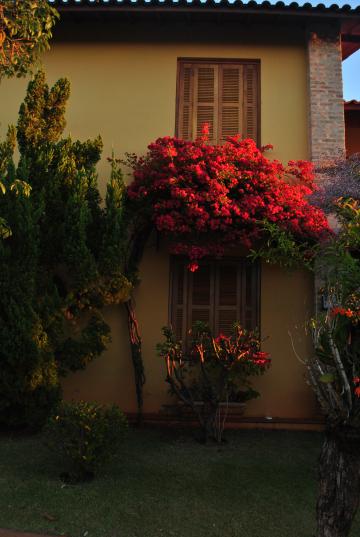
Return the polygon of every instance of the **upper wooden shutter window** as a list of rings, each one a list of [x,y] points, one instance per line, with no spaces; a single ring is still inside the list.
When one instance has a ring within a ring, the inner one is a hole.
[[[178,100],[176,124],[176,135],[186,140],[192,140],[199,136],[205,123],[209,124],[210,130],[210,143],[219,144],[223,143],[227,137],[239,134],[244,138],[253,138],[259,145],[259,62],[251,61],[236,61],[232,62],[218,61],[195,61],[179,60],[178,77]]]

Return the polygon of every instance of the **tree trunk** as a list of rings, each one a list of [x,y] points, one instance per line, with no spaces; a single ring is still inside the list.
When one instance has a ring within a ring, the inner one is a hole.
[[[139,332],[138,323],[136,319],[134,307],[131,297],[130,300],[125,303],[128,319],[128,327],[132,359],[134,371],[138,413],[137,418],[138,425],[141,425],[142,421],[143,399],[143,386],[145,382],[145,375],[142,357],[142,341]]]
[[[317,537],[348,537],[350,532],[353,521],[359,505],[360,487],[360,448],[359,433],[351,428],[343,429],[338,428],[327,431],[319,461],[319,491],[317,505]]]

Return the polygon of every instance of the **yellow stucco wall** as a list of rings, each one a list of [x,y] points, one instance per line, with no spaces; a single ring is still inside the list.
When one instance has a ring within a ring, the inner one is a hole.
[[[276,147],[273,156],[284,161],[308,157],[307,128],[306,52],[303,37],[295,32],[283,33],[262,28],[242,30],[235,25],[224,28],[220,26],[202,25],[191,33],[180,26],[170,29],[154,22],[150,30],[142,25],[113,25],[108,22],[106,27],[75,27],[61,30],[50,52],[46,54],[44,61],[49,83],[64,75],[71,80],[72,92],[67,114],[67,130],[73,137],[84,139],[101,134],[105,143],[104,157],[109,156],[113,147],[118,156],[127,151],[143,153],[148,143],[157,137],[174,134],[177,57],[261,59],[261,144],[271,143]],[[296,334],[303,336],[303,324],[312,307],[312,282],[310,277],[302,273],[286,273],[278,268],[265,266],[262,271],[261,326],[263,336],[268,337],[263,348],[272,352],[273,369],[257,382],[263,397],[248,404],[247,415],[255,416],[310,417],[314,412],[313,398],[303,380],[304,369],[292,352],[288,331],[293,332],[299,354],[304,357],[310,349],[310,342],[302,336],[300,342]],[[161,328],[168,320],[169,259],[165,250],[158,250],[157,245],[150,240],[141,267],[141,282],[136,295],[138,317],[142,333],[147,382],[144,390],[145,412],[156,412],[168,398],[163,365],[155,353],[155,345],[161,337]],[[108,351],[85,371],[69,377],[64,384],[66,396],[117,402],[125,411],[135,411],[135,398],[124,312],[110,307],[106,314],[112,328],[113,342]],[[25,92],[26,81],[4,81],[0,87],[2,133],[8,123],[16,121],[17,110]],[[103,186],[108,175],[108,167],[104,158],[99,167],[100,179]]]
[[[143,152],[150,141],[160,136],[173,135],[175,127],[175,104],[177,57],[256,59],[261,59],[261,144],[274,144],[273,157],[284,160],[308,157],[307,119],[306,50],[302,35],[289,29],[289,36],[280,38],[281,32],[278,28],[271,34],[267,28],[255,28],[251,31],[235,26],[225,28],[220,26],[196,27],[186,41],[183,35],[184,28],[175,27],[173,31],[154,24],[150,28],[139,24],[132,28],[113,25],[107,23],[104,36],[96,25],[86,32],[82,25],[62,29],[61,36],[53,42],[52,50],[45,55],[43,62],[49,83],[54,83],[59,77],[68,77],[71,83],[71,96],[67,111],[67,133],[82,139],[94,137],[100,133],[104,141],[104,157],[109,156],[113,147],[117,156],[127,152]],[[26,90],[27,80],[2,81],[0,88],[0,120],[2,133],[8,123],[16,122],[18,109]],[[108,168],[105,158],[98,169],[103,182],[108,175]],[[77,40],[71,39],[77,34]]]

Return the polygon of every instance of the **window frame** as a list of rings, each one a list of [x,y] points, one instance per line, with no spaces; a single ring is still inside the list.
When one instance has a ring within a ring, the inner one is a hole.
[[[255,273],[252,284],[256,286],[255,290],[256,295],[253,299],[254,317],[256,320],[256,326],[247,327],[252,330],[256,330],[261,338],[261,271],[262,269],[260,261],[252,262],[241,256],[226,256],[220,259],[208,258],[204,259],[202,264],[209,264],[214,267],[210,282],[210,320],[209,324],[212,331],[218,332],[218,320],[216,311],[218,299],[218,270],[216,267],[229,264],[240,265],[240,270],[245,271],[246,265],[254,267]],[[193,275],[186,267],[189,261],[181,256],[171,256],[170,260],[169,283],[168,323],[173,329],[176,335],[176,313],[178,308],[177,293],[177,284],[176,279],[180,266],[184,266],[184,275],[185,275],[183,296],[185,299],[183,306],[183,318],[182,335],[181,339],[186,341],[187,333],[190,327],[188,326],[190,313],[192,306],[190,294],[192,290],[189,280]],[[244,292],[241,301],[237,302],[235,307],[244,311],[245,304]],[[236,319],[244,325],[245,320]],[[244,280],[240,281],[244,286]],[[241,291],[239,287],[238,293]]]
[[[259,148],[261,147],[261,70],[261,59],[227,58],[216,58],[178,57],[177,62],[176,98],[175,121],[175,137],[179,137],[179,126],[180,106],[181,76],[182,66],[184,63],[203,64],[209,64],[224,65],[228,64],[251,65],[256,66],[257,78],[257,90],[256,94],[257,104],[257,120],[256,124],[257,136],[256,143]]]

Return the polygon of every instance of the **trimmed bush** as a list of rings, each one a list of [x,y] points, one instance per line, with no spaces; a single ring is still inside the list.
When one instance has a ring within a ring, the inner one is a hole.
[[[70,481],[81,481],[92,479],[104,463],[108,461],[115,453],[119,443],[123,438],[127,429],[127,419],[116,405],[107,406],[91,402],[81,402],[62,403],[57,413],[50,418],[44,430],[45,438],[45,443],[51,450],[60,455],[69,470],[61,476]]]

